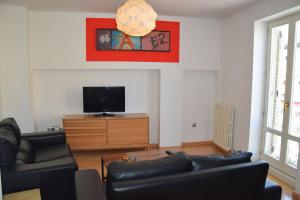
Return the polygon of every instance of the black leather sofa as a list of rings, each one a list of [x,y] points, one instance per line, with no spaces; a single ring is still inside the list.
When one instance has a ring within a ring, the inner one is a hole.
[[[149,161],[143,161],[134,163],[114,162],[108,168],[108,181],[106,187],[101,183],[97,172],[92,170],[80,171],[76,174],[76,186],[77,200],[149,200],[163,200],[167,199],[178,200],[186,199],[190,200],[194,199],[213,200],[218,200],[222,199],[227,200],[280,200],[282,191],[281,187],[266,179],[269,166],[265,161],[250,162],[245,156],[242,160],[235,155],[228,158],[218,156],[208,157],[194,157],[194,160],[181,155],[173,155],[162,159]]]
[[[71,200],[75,199],[75,186],[74,182],[75,172],[78,169],[77,164],[73,157],[69,147],[66,143],[65,135],[63,131],[57,131],[22,134],[16,122],[13,118],[6,118],[0,122],[0,162],[2,177],[3,194],[36,188],[40,188],[41,194],[43,200]]]

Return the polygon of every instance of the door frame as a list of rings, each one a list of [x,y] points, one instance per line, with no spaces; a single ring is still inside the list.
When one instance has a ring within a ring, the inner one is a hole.
[[[268,132],[267,124],[268,110],[269,93],[270,85],[271,54],[272,34],[272,28],[283,25],[289,24],[288,52],[287,66],[286,77],[285,100],[286,101],[291,101],[292,94],[292,85],[294,81],[293,78],[295,59],[295,49],[296,37],[295,39],[296,24],[300,19],[300,14],[299,13],[282,18],[272,21],[268,23],[268,44],[266,73],[265,88],[264,116],[263,127],[262,132],[261,153],[260,157],[270,163],[272,167],[290,177],[295,179],[296,175],[296,169],[291,167],[286,164],[286,158],[287,142],[290,137],[295,141],[300,142],[300,138],[297,138],[288,134],[290,122],[291,114],[291,102],[290,102],[290,106],[286,112],[284,112],[283,121],[282,133],[272,129],[271,133],[281,136],[281,142],[285,143],[280,145],[282,146],[280,153],[280,159],[279,161],[269,156],[264,153],[265,149],[266,132]]]

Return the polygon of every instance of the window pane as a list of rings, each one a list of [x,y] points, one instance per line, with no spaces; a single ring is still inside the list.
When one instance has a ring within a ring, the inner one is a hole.
[[[300,137],[300,21],[298,21],[296,25],[296,38],[295,57],[294,76],[293,81],[293,85],[291,105],[291,117],[290,134],[296,137]]]
[[[287,156],[286,163],[290,166],[296,169],[297,169],[298,158],[299,148],[299,143],[291,140],[288,140],[287,152]]]
[[[289,25],[287,24],[272,29],[271,47],[270,64],[270,72],[269,93],[268,112],[267,121],[267,127],[278,131],[282,131],[284,106],[285,97],[286,77],[287,60],[288,46],[288,41]]]
[[[268,132],[266,133],[265,148],[265,154],[270,156],[277,160],[281,159],[280,158],[281,142],[281,137],[277,135]]]

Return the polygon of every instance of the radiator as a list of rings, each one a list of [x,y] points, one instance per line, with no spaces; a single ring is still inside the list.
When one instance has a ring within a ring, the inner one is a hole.
[[[213,140],[215,144],[216,144],[222,148],[227,151],[232,149],[233,147],[233,135],[234,115],[234,109],[231,105],[227,104],[217,104],[215,108],[215,116],[214,135]]]

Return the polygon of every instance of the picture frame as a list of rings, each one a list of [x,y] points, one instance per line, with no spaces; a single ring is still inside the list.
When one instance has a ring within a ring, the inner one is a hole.
[[[86,18],[86,62],[96,62],[100,61],[111,62],[158,62],[179,63],[180,57],[179,55],[180,51],[180,22],[170,21],[164,21],[156,20],[156,27],[153,34],[162,32],[169,34],[169,46],[161,48],[155,48],[151,47],[151,42],[146,42],[141,41],[140,47],[145,48],[143,49],[137,48],[128,50],[128,47],[124,48],[113,48],[113,44],[109,42],[111,41],[105,43],[105,40],[112,39],[110,32],[107,32],[105,37],[102,38],[102,40],[106,45],[102,46],[97,45],[98,36],[97,33],[97,29],[101,29],[104,31],[111,30],[116,30],[117,28],[116,20],[112,18]],[[146,43],[148,46],[147,48],[145,45]],[[105,32],[101,33],[105,35]]]
[[[145,36],[141,37],[129,36],[115,29],[96,29],[96,45],[98,51],[139,51],[162,52],[170,52],[171,47],[170,40],[171,35],[169,31],[157,31],[155,30]]]

